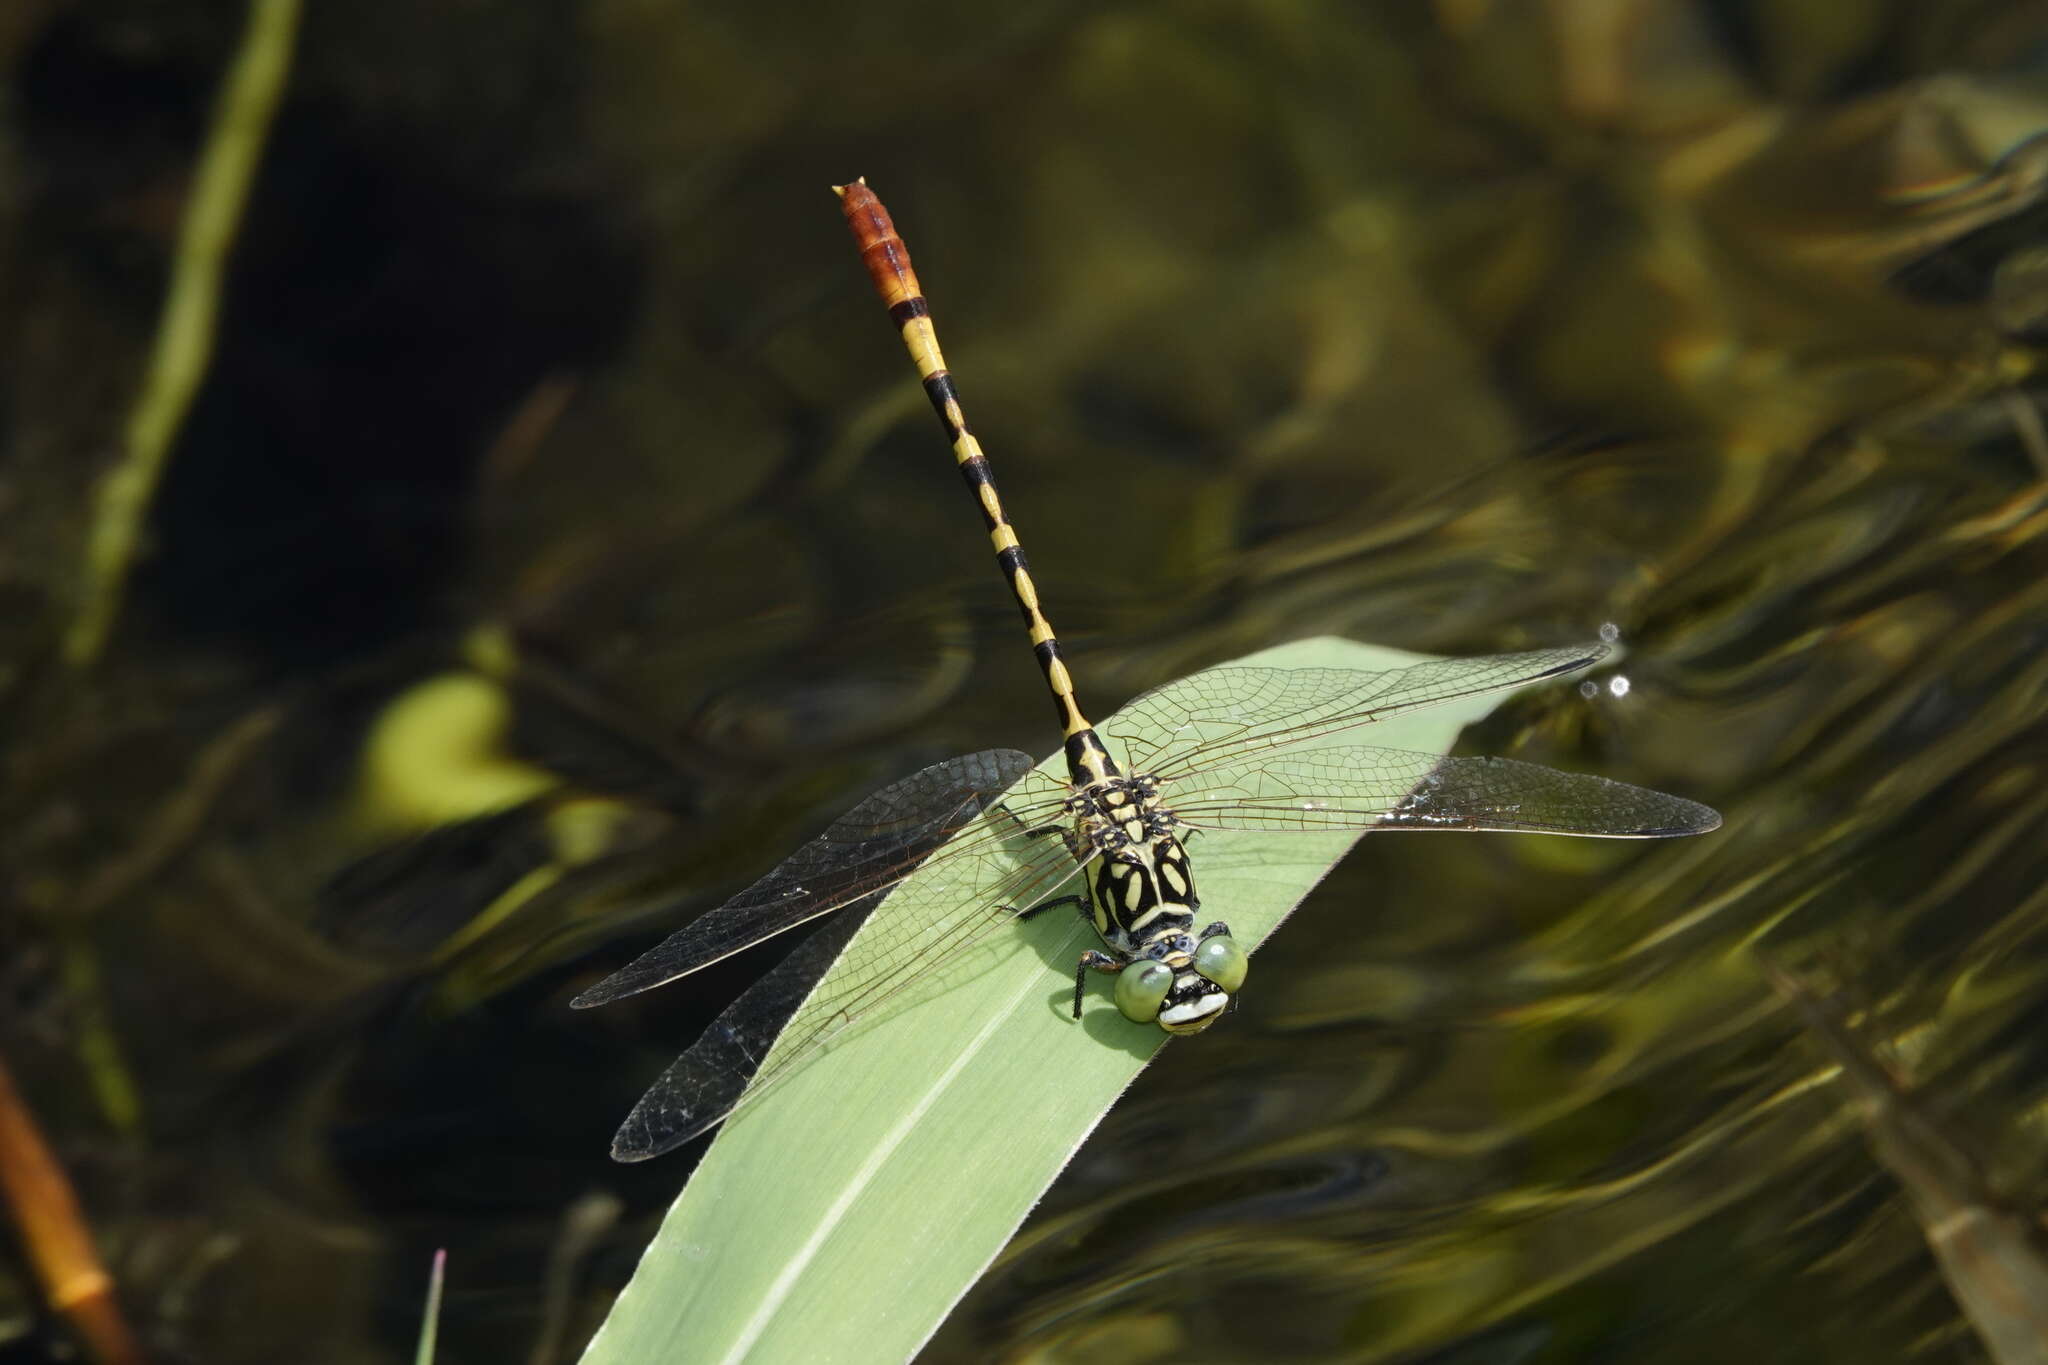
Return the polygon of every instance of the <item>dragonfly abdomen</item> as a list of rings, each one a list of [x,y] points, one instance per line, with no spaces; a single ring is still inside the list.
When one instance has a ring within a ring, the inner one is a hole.
[[[1026,557],[1005,511],[987,459],[964,416],[959,394],[940,350],[927,302],[906,248],[886,209],[862,179],[835,189],[870,276],[897,327],[953,451],[961,473],[982,514],[999,565],[1021,610],[1035,655],[1054,697],[1071,773],[1076,784],[1113,778],[1118,771],[1081,709],[1055,634],[1041,607]]]

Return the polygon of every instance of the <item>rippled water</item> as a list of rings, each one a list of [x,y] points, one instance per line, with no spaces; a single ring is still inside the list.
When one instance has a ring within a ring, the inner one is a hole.
[[[408,1351],[429,1251],[452,1248],[448,1359],[572,1359],[686,1168],[604,1162],[617,1115],[746,971],[710,974],[700,998],[572,1017],[566,998],[673,923],[621,913],[654,893],[730,891],[865,786],[950,752],[1054,739],[1012,611],[823,187],[867,173],[914,245],[950,357],[1094,709],[1206,663],[1320,632],[1447,654],[1536,647],[1617,627],[1628,653],[1594,682],[1516,699],[1468,745],[1668,789],[1724,810],[1719,834],[1665,847],[1514,838],[1371,838],[1261,951],[1256,984],[1225,1028],[1166,1050],[925,1352],[935,1361],[1969,1361],[1991,1359],[1946,1279],[2025,1274],[2045,1169],[2041,987],[2048,970],[2048,443],[2036,367],[2048,330],[2046,21],[2027,5],[1439,4],[818,9],[370,6],[360,23],[312,14],[236,259],[217,357],[169,471],[114,646],[88,671],[59,663],[89,506],[146,356],[190,162],[238,19],[29,5],[0,34],[14,90],[0,219],[10,299],[0,481],[9,742],[0,874],[0,1048],[75,1176],[133,1319],[167,1359],[371,1361]],[[1932,1252],[1925,1231],[1959,1210],[2004,1216],[2009,1239]],[[0,1277],[2,1332],[41,1359],[28,1281]]]

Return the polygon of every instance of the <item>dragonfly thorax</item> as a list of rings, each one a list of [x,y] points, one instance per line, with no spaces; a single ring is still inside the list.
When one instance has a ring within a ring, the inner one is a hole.
[[[1178,822],[1172,812],[1159,802],[1159,783],[1147,774],[1128,777],[1116,776],[1076,786],[1065,804],[1068,814],[1076,820],[1076,850],[1085,854],[1089,849],[1107,856],[1172,838]]]
[[[1070,846],[1093,861],[1087,878],[1092,922],[1111,955],[1091,964],[1119,972],[1118,1003],[1127,1016],[1179,1033],[1200,1031],[1221,1015],[1242,975],[1241,966],[1222,973],[1228,985],[1204,971],[1227,938],[1227,928],[1213,924],[1199,939],[1193,930],[1200,903],[1175,815],[1160,802],[1158,781],[1143,774],[1130,777],[1115,776],[1076,787],[1066,806],[1076,823]],[[1203,947],[1212,935],[1218,946]]]
[[[1111,831],[1116,846],[1101,849],[1088,878],[1095,925],[1107,945],[1126,957],[1135,957],[1160,940],[1186,933],[1200,909],[1185,850],[1171,831],[1152,839],[1127,840],[1121,831]]]
[[[1134,956],[1160,936],[1185,933],[1200,908],[1186,852],[1177,838],[1175,816],[1158,802],[1158,786],[1149,776],[1114,777],[1076,788],[1066,805],[1076,824],[1071,845],[1079,857],[1095,859],[1088,880],[1094,924],[1107,945],[1126,959]]]

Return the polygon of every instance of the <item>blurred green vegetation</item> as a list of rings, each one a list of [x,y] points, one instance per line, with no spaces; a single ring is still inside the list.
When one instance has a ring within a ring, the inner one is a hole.
[[[214,102],[248,15],[240,5],[23,0],[0,11],[0,557],[0,1047],[72,1171],[136,1324],[167,1360],[354,1362],[398,1358],[418,1334],[419,1266],[450,1247],[443,1359],[567,1359],[601,1315],[687,1163],[611,1168],[605,1139],[638,1090],[747,977],[748,963],[632,1009],[570,1015],[575,990],[761,869],[864,787],[954,751],[1052,745],[1046,706],[974,524],[825,188],[865,173],[903,226],[1083,693],[1100,708],[1203,663],[1321,632],[1439,654],[1511,650],[1617,625],[1631,655],[1593,694],[1530,697],[1482,725],[1469,745],[1682,792],[1728,812],[1725,831],[1678,847],[1605,848],[1527,840],[1371,840],[1270,943],[1231,1026],[1164,1054],[925,1353],[928,1360],[1838,1361],[1983,1359],[1903,1196],[1753,956],[1825,973],[1873,1044],[1907,1062],[1940,1125],[1982,1147],[1983,1194],[2031,1208],[2042,1177],[2048,438],[2041,419],[2048,18],[2023,3],[1437,0],[1432,4],[637,5],[377,0],[309,9],[221,295],[215,355],[165,465],[122,612],[90,669],[61,658],[84,608],[93,499],[139,398]],[[11,1359],[58,1351],[24,1275],[0,1273]]]

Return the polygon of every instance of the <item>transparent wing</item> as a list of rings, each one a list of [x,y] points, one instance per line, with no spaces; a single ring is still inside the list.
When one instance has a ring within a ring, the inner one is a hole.
[[[649,1087],[617,1130],[610,1150],[615,1161],[645,1160],[665,1153],[711,1126],[737,1106],[779,1032],[871,912],[868,906],[847,909],[809,937],[789,958],[738,997]]]
[[[1332,735],[1457,698],[1504,690],[1576,671],[1604,658],[1609,648],[1599,643],[1513,654],[1425,661],[1405,668],[1379,671],[1316,668],[1224,668],[1207,671],[1143,694],[1118,715],[1115,731],[1128,741],[1131,771],[1152,773],[1167,781],[1186,774],[1252,762],[1273,750],[1318,741]]]
[[[885,919],[866,923],[883,898],[877,894],[843,911],[723,1013],[648,1089],[617,1132],[611,1154],[622,1162],[659,1156],[711,1128],[796,1072],[837,1034],[881,1005],[936,964],[949,962],[1073,875],[1079,866],[1059,839],[1025,839],[1022,825],[1013,824],[1008,834],[1012,859],[1006,866],[996,857],[929,859],[927,876],[897,888]]]
[[[1338,746],[1266,757],[1195,774],[1166,788],[1163,800],[1185,826],[1211,830],[1322,832],[1374,828],[1525,832],[1606,837],[1658,838],[1703,833],[1720,826],[1720,816],[1711,808],[1683,798],[1590,775],[1567,773],[1520,761],[1487,757],[1441,757],[1417,752],[1366,746]]]
[[[818,917],[888,891],[929,860],[977,861],[1000,851],[1016,824],[1042,825],[1058,811],[1066,789],[1042,776],[1007,802],[1008,820],[981,822],[982,812],[1035,768],[1036,760],[1019,751],[997,749],[949,759],[872,793],[761,879],[717,909],[708,912],[570,1001],[575,1008],[596,1006],[658,986]]]

